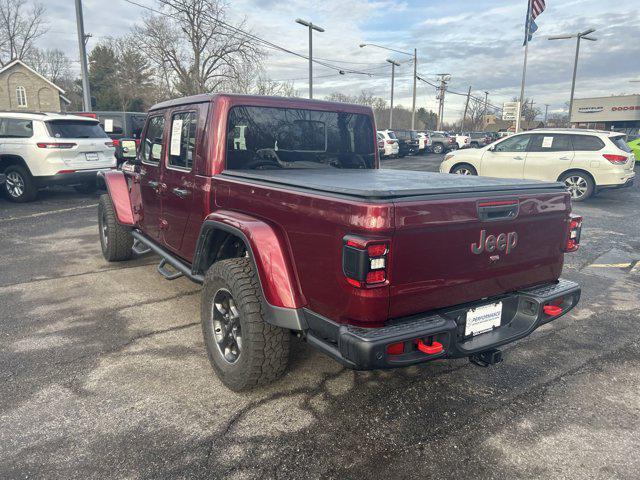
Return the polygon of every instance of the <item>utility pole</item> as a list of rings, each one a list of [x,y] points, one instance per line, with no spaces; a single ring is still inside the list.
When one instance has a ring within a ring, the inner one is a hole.
[[[313,44],[312,39],[313,35],[312,34],[313,30],[320,32],[324,32],[324,29],[307,21],[297,18],[295,22],[309,28],[308,29],[308,34],[309,38],[308,42],[309,52],[308,56],[309,66],[309,98],[312,99],[313,97],[313,65],[312,54]]]
[[[547,126],[548,110],[549,104],[545,104],[545,110],[544,121],[545,127]]]
[[[487,120],[487,116],[488,98],[489,92],[487,91],[485,91],[485,101],[484,106],[483,125],[483,131],[486,127],[488,122]]]
[[[88,112],[92,110],[91,100],[87,59],[86,50],[86,43],[90,35],[85,35],[84,30],[82,6],[82,0],[75,0],[77,28],[82,79],[83,95],[83,109]]]
[[[465,105],[464,113],[463,115],[461,129],[463,133],[464,131],[464,127],[467,114],[471,91],[471,85],[468,90],[468,92]]]
[[[386,60],[391,64],[392,68],[391,81],[391,91],[390,106],[389,125],[389,129],[392,129],[393,113],[394,88],[395,72],[395,67],[401,65],[390,58]]]
[[[439,101],[439,110],[438,115],[437,130],[439,131],[441,130],[444,111],[444,101],[447,83],[451,78],[451,74],[437,74],[440,78],[440,82],[439,91],[437,98]]]
[[[412,110],[411,129],[414,130],[415,128],[415,123],[416,101],[416,97],[417,75],[417,50],[418,49],[414,48],[414,55],[413,62],[414,66],[413,85],[413,93]]]

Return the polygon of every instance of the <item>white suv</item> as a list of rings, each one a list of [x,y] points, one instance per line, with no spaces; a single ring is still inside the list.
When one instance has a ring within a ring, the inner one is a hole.
[[[393,131],[389,130],[385,130],[383,131],[378,131],[377,134],[384,142],[384,157],[398,156],[399,152],[399,144],[398,140]]]
[[[25,202],[35,200],[38,189],[51,185],[73,185],[79,192],[89,192],[96,189],[97,173],[103,170],[108,170],[116,167],[115,149],[112,141],[103,130],[96,119],[79,116],[51,113],[18,113],[0,112],[0,172],[5,175],[5,183],[1,187],[8,199],[17,202]]]
[[[521,178],[564,182],[574,201],[581,201],[587,199],[594,193],[602,189],[627,187],[633,185],[635,158],[626,142],[624,134],[606,131],[574,129],[537,129],[507,137],[483,148],[460,151],[446,155],[440,166],[440,172],[508,178]]]

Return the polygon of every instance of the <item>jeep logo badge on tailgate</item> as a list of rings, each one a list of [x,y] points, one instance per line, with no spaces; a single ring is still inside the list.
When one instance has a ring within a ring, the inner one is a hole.
[[[488,252],[503,251],[508,254],[517,246],[518,236],[516,232],[500,233],[498,236],[492,235],[487,236],[484,229],[480,231],[480,237],[478,243],[471,243],[471,251],[475,254],[480,254],[484,251]]]

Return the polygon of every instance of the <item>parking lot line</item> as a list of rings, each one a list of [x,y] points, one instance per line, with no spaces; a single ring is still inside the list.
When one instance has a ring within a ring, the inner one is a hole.
[[[55,210],[42,212],[16,217],[9,217],[0,219],[0,223],[19,220],[34,218],[47,215],[72,211],[82,209],[91,208],[95,208],[99,204],[93,204],[89,205],[86,205]]]

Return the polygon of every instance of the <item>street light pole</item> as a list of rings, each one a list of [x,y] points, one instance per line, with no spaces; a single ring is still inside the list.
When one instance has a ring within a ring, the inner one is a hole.
[[[309,62],[309,98],[312,99],[313,97],[313,65],[312,52],[313,48],[312,35],[313,30],[320,32],[324,32],[324,29],[310,22],[297,18],[295,22],[309,28],[308,31],[309,38],[308,42],[309,50],[308,58]]]
[[[389,129],[392,129],[393,113],[394,88],[395,67],[400,65],[399,63],[394,61],[395,60],[387,59],[387,63],[388,61],[391,65],[392,67],[391,82],[391,89],[390,108],[389,125]]]
[[[86,50],[86,42],[89,35],[85,35],[84,28],[82,6],[81,0],[75,0],[76,17],[77,25],[77,31],[79,46],[80,62],[82,77],[83,101],[83,111],[90,112],[92,108],[90,91],[89,78]]]
[[[590,29],[577,33],[578,34],[552,36],[548,37],[548,40],[558,40],[576,38],[576,47],[573,71],[569,108],[569,123],[571,123],[571,119],[574,100],[575,85],[577,72],[578,60],[581,40],[583,39],[591,41],[595,41],[598,39],[588,36],[597,30],[590,28]]]
[[[383,46],[375,44],[369,43],[361,43],[358,47],[363,48],[367,46],[371,46],[406,55],[413,57],[414,68],[413,77],[413,91],[412,112],[411,129],[413,130],[415,126],[416,95],[417,81],[417,49],[414,48],[413,54],[406,52]]]

